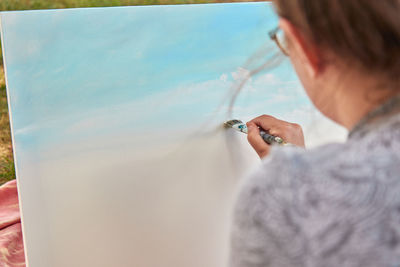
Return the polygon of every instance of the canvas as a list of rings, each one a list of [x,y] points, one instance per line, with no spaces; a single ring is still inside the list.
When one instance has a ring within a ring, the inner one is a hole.
[[[233,4],[127,7],[11,12],[1,12],[1,28],[9,105],[26,255],[29,267],[114,266],[165,267],[218,267],[226,265],[228,256],[230,215],[240,182],[260,161],[247,143],[245,134],[224,129],[221,123],[230,118],[246,120],[264,113],[304,125],[307,145],[312,146],[335,140],[342,140],[346,133],[316,112],[303,91],[289,62],[268,38],[268,31],[277,26],[278,19],[269,3],[240,3]],[[269,61],[261,73],[254,72]],[[240,86],[240,94],[232,101]]]

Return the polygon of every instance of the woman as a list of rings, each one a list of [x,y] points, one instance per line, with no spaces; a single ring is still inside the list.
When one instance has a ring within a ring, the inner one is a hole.
[[[284,43],[278,40],[278,44],[291,61],[308,95],[316,107],[326,116],[350,130],[348,141],[343,144],[332,144],[309,150],[293,147],[269,147],[259,135],[259,127],[300,147],[305,146],[301,127],[269,116],[262,116],[248,122],[249,131],[248,140],[262,159],[262,166],[245,181],[238,198],[235,210],[232,230],[231,267],[302,266],[360,266],[367,267],[400,266],[400,58],[400,0],[276,0],[275,4],[280,19],[279,26],[285,37]]]

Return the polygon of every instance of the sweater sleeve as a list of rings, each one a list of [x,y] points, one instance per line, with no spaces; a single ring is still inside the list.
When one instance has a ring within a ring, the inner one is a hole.
[[[296,217],[293,212],[291,203],[295,200],[296,177],[297,173],[292,166],[296,166],[296,162],[290,159],[289,156],[279,151],[267,159],[257,171],[247,178],[240,191],[234,211],[234,216],[231,237],[230,267],[236,267],[301,266],[302,259],[307,252],[307,248],[302,231],[296,221]]]

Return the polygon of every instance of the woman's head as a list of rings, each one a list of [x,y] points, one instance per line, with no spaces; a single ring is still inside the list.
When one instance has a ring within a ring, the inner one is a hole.
[[[278,14],[282,18],[280,24],[285,33],[289,53],[293,64],[308,94],[318,108],[325,113],[323,105],[327,105],[328,100],[334,92],[324,88],[326,83],[332,84],[333,75],[340,83],[342,74],[357,73],[357,76],[376,80],[377,84],[399,91],[400,77],[400,0],[274,0]]]

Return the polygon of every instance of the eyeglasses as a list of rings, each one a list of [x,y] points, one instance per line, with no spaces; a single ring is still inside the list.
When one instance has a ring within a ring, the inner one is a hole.
[[[279,26],[269,32],[269,37],[270,35],[271,40],[275,41],[275,42],[280,49],[284,55],[289,56],[289,53],[286,47],[286,43],[285,41],[284,34],[280,27]]]

